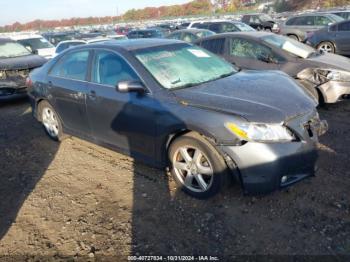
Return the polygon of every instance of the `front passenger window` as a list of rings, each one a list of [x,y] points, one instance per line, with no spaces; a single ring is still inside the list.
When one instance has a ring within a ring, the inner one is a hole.
[[[114,53],[107,51],[102,51],[96,53],[93,64],[92,77],[92,82],[105,85],[116,86],[119,82],[124,81],[131,81],[139,79],[136,74],[130,66],[121,57]]]
[[[230,55],[244,58],[258,60],[266,62],[264,59],[271,59],[271,61],[275,61],[277,62],[279,60],[272,52],[268,47],[252,42],[242,39],[237,39],[239,38],[235,39],[231,39],[231,50]]]

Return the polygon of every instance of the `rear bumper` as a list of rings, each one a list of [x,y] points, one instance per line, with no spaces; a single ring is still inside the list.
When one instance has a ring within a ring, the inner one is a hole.
[[[325,83],[318,86],[324,98],[326,104],[327,103],[335,103],[343,99],[343,97],[348,96],[350,95],[350,82],[344,82],[330,81]]]
[[[265,194],[293,184],[307,177],[314,175],[318,155],[315,142],[314,144],[299,142],[268,144],[249,142],[241,146],[224,146],[220,149],[233,160],[237,166],[240,181],[242,185],[243,189],[246,194]]]

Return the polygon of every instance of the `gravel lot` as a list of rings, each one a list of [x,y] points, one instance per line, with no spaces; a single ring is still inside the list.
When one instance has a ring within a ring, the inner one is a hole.
[[[29,105],[25,100],[0,105],[0,245],[0,255],[9,255],[8,259],[15,258],[43,259],[50,256],[56,259],[76,258],[84,260],[97,258],[125,260],[127,255],[209,255],[227,258],[233,255],[269,254],[286,255],[300,254],[329,255],[350,255],[350,101],[320,109],[320,115],[330,123],[330,131],[320,140],[320,154],[319,169],[316,176],[302,182],[287,190],[281,191],[262,197],[244,197],[238,186],[233,186],[223,193],[207,201],[195,200],[178,191],[174,183],[164,171],[149,168],[115,152],[75,138],[69,138],[59,144],[50,140],[41,127],[32,117]]]

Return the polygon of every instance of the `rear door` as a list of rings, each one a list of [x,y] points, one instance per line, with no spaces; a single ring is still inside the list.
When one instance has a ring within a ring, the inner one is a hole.
[[[347,21],[339,24],[338,25],[338,29],[336,33],[336,38],[335,36],[336,41],[337,49],[342,53],[350,54],[350,21]]]
[[[56,63],[50,71],[48,77],[48,88],[54,99],[55,109],[57,111],[63,122],[65,127],[77,133],[87,135],[91,134],[86,113],[86,96],[88,92],[87,80],[88,66],[91,56],[91,52],[88,50],[80,50],[67,53]]]

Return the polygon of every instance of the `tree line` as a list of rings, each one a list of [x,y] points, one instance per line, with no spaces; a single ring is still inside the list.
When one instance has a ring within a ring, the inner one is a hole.
[[[246,0],[194,0],[186,4],[178,5],[155,7],[149,7],[142,9],[132,9],[120,16],[91,17],[83,18],[76,18],[57,20],[39,20],[39,19],[26,23],[21,23],[17,22],[10,25],[0,27],[0,32],[28,31],[29,30],[45,30],[60,27],[66,27],[81,26],[103,24],[113,24],[113,23],[165,18],[215,14],[235,12],[239,10],[247,10],[255,7],[245,7]],[[348,4],[350,0],[275,0],[275,8],[279,11],[288,11],[311,7],[310,5],[320,5],[324,7],[328,7]],[[263,0],[256,0],[257,4]]]

